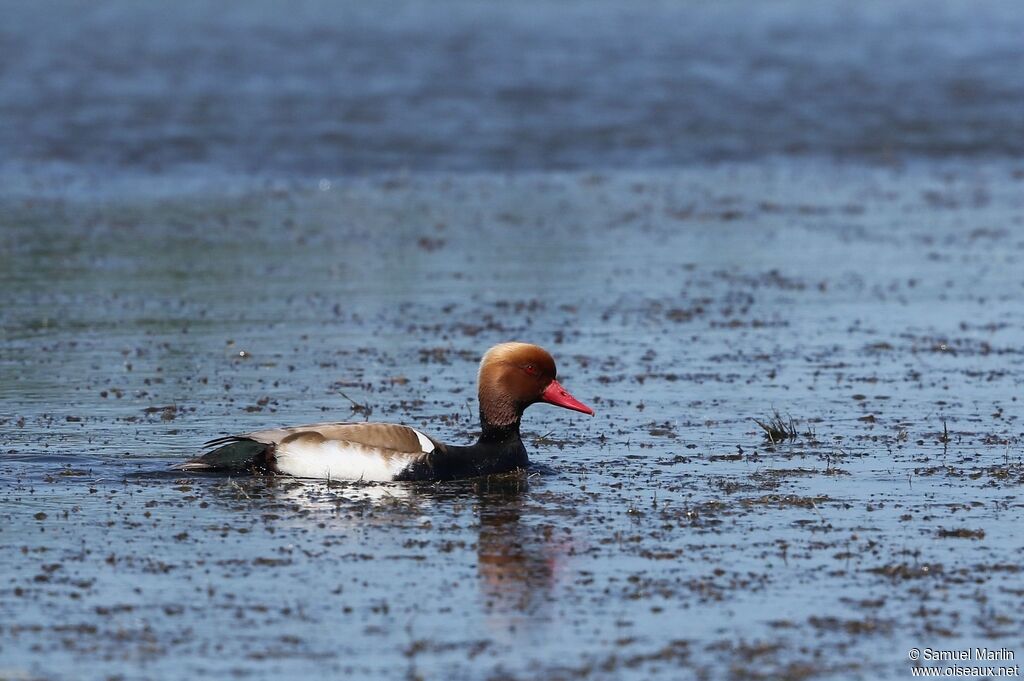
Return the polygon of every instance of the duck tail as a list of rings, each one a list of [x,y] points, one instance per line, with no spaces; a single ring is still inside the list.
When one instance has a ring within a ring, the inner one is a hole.
[[[192,472],[238,472],[242,471],[260,473],[272,472],[272,468],[274,445],[263,443],[244,437],[228,437],[211,441],[206,445],[219,445],[214,449],[199,457],[172,466],[172,470]]]

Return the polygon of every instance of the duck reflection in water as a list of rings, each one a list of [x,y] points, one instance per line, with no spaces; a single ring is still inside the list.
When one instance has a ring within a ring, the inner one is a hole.
[[[551,602],[559,574],[572,550],[572,538],[565,528],[549,523],[526,522],[529,478],[524,475],[493,476],[477,483],[479,530],[477,545],[477,570],[486,607],[491,610],[531,612],[541,605]]]
[[[543,477],[522,471],[442,484],[418,484],[312,483],[284,477],[227,478],[209,489],[207,495],[236,512],[251,512],[255,501],[263,512],[273,511],[277,528],[288,525],[308,528],[312,520],[330,532],[355,528],[384,528],[397,539],[412,531],[430,553],[447,539],[466,540],[467,549],[471,538],[417,529],[421,526],[452,527],[444,519],[456,519],[466,503],[472,504],[477,519],[475,540],[476,568],[483,607],[492,614],[519,613],[528,615],[552,601],[559,574],[573,551],[573,537],[567,527],[542,506],[530,503],[529,485],[543,485]],[[499,618],[491,623],[498,628],[514,628],[515,621]],[[441,562],[436,555],[426,557],[429,562]]]

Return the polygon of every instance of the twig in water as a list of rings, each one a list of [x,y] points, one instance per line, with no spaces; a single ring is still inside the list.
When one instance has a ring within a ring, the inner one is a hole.
[[[354,400],[341,390],[337,390],[339,394],[351,403],[352,407],[351,413],[356,413],[363,414],[366,421],[368,421],[369,417],[372,412],[372,408],[368,405],[359,403]]]

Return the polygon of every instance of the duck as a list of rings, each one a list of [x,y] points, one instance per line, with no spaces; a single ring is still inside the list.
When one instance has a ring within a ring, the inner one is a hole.
[[[277,428],[216,438],[204,444],[208,452],[173,467],[178,471],[194,472],[270,474],[312,479],[378,482],[464,479],[506,473],[529,466],[529,459],[519,431],[523,413],[532,404],[545,403],[593,416],[595,411],[577,399],[556,380],[557,372],[554,357],[540,346],[519,342],[496,344],[483,355],[478,372],[480,435],[476,442],[466,446],[448,445],[410,426],[388,423],[336,422]]]

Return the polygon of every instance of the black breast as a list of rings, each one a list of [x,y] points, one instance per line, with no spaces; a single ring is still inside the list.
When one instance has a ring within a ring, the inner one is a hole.
[[[481,442],[465,447],[447,446],[441,445],[432,452],[412,463],[394,478],[398,481],[437,480],[448,480],[478,477],[509,472],[519,468],[527,468],[529,461],[526,450],[518,437],[515,441],[501,444]]]

